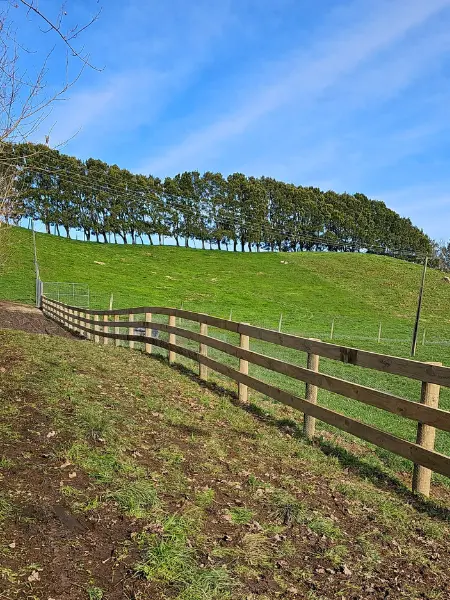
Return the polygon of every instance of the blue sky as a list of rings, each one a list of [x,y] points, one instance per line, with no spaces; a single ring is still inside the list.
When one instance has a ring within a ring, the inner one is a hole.
[[[382,200],[438,240],[450,238],[449,108],[450,104],[450,0],[164,0],[104,0],[101,18],[85,34],[82,40],[94,63],[105,68],[100,72],[86,70],[63,103],[59,102],[35,138],[41,140],[51,127],[50,145],[69,140],[63,150],[81,158],[96,157],[135,171],[162,177],[193,169],[272,176],[286,181],[340,191],[357,192]],[[95,0],[72,0],[68,5],[69,17],[81,20],[98,5]],[[56,63],[48,73],[49,85],[56,84]],[[50,9],[60,4],[54,0],[40,3]]]

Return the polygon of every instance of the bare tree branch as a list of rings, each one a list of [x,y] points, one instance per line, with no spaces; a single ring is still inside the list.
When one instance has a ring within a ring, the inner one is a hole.
[[[86,29],[98,19],[101,13],[101,7],[99,10],[92,18],[89,22],[80,28],[77,25],[74,33],[70,36],[63,33],[61,26],[62,15],[59,22],[54,23],[31,2],[24,0],[19,0],[23,5],[28,7],[30,11],[32,11],[48,24],[49,28],[46,33],[53,31],[58,35],[71,52],[73,57],[80,59],[84,63],[91,68],[98,71],[103,70],[92,65],[89,61],[87,56],[84,56],[78,51],[74,47],[71,43],[71,40],[77,37],[77,35]]]
[[[26,141],[50,114],[52,105],[57,101],[63,98],[68,89],[76,83],[86,68],[102,70],[92,64],[83,50],[76,48],[73,41],[98,19],[101,12],[101,7],[88,22],[63,30],[63,22],[66,15],[65,1],[61,5],[55,20],[42,11],[34,0],[6,0],[2,3],[5,8],[0,13],[0,159],[10,158],[10,142]],[[27,19],[28,15],[45,25],[45,29],[38,27],[39,32],[54,34],[57,43],[50,51],[42,54],[40,65],[30,74],[21,62],[28,53],[39,56],[40,52],[31,50],[22,44],[16,34],[20,28],[20,18]],[[15,187],[17,176],[17,168],[13,166],[14,161],[3,161],[4,165],[0,167],[0,228],[19,219],[21,207],[20,198]],[[47,94],[45,80],[54,52],[62,45],[67,51],[66,62],[63,82],[57,90]],[[81,64],[77,73],[72,79],[68,77],[69,63],[72,59]],[[21,7],[26,10],[21,16]],[[18,17],[14,21],[13,14]],[[5,166],[7,162],[12,164]]]

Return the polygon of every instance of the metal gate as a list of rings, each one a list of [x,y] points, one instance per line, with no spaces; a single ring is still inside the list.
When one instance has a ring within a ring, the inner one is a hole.
[[[89,286],[83,283],[67,282],[41,282],[41,293],[47,297],[47,298],[82,308],[90,308],[90,293]]]

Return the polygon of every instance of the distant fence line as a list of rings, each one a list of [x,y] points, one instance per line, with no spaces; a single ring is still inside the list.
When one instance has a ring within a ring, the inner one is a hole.
[[[348,317],[328,317],[330,325],[327,331],[322,326],[313,324],[311,328],[304,328],[305,318],[302,325],[293,327],[290,318],[286,319],[286,315],[280,314],[278,319],[274,318],[272,322],[258,323],[262,327],[271,329],[276,327],[279,332],[292,333],[291,329],[295,329],[295,335],[318,338],[325,340],[342,340],[380,343],[389,344],[411,344],[411,337],[396,335],[382,320],[371,324],[374,332],[374,336],[349,333],[359,322]],[[92,292],[86,284],[59,282],[42,282],[42,293],[50,299],[61,301],[76,307],[98,309],[108,306],[112,308],[117,302],[121,294]],[[418,346],[450,346],[450,339],[436,339],[430,331],[423,328],[419,331]],[[233,312],[236,313],[236,309],[230,308],[226,313],[228,320],[232,320]],[[182,309],[185,302],[181,302]],[[320,320],[325,321],[326,317]]]
[[[167,349],[169,364],[175,364],[177,354],[198,362],[200,379],[206,380],[211,369],[237,382],[239,399],[243,402],[248,402],[248,387],[304,413],[304,433],[309,440],[315,436],[315,423],[317,419],[414,462],[412,490],[429,496],[432,470],[450,477],[450,457],[434,451],[435,429],[450,432],[450,412],[438,408],[440,386],[450,387],[450,369],[438,363],[425,363],[337,345],[309,338],[305,338],[247,324],[180,309],[161,307],[145,307],[105,310],[82,309],[42,296],[42,309],[45,314],[74,332],[81,333],[94,342],[108,344],[110,339],[117,345],[124,339],[132,349],[137,341],[144,344],[145,352],[151,354],[153,346]],[[317,404],[318,388],[388,411],[401,417],[417,421],[417,440],[413,443]],[[325,358],[423,382],[420,403],[319,372],[319,356]],[[250,363],[306,383],[305,398],[299,397],[247,374]],[[250,338],[307,353],[307,368],[255,352],[250,349]],[[239,347],[208,335],[208,326],[239,334]],[[209,347],[239,359],[239,370],[208,356]],[[199,343],[198,352],[177,344],[178,336]],[[198,324],[199,332],[177,326],[176,318]],[[167,317],[168,323],[155,322],[154,315]],[[156,337],[159,331],[168,334],[168,341]]]

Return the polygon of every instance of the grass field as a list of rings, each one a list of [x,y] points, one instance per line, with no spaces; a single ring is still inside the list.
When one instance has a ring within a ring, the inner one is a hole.
[[[329,339],[331,321],[335,320],[336,342],[400,356],[408,356],[410,343],[385,340],[410,339],[421,274],[421,266],[377,256],[322,253],[278,254],[244,254],[165,247],[103,245],[66,240],[37,233],[37,248],[42,280],[84,282],[90,285],[92,305],[102,308],[108,307],[110,292],[114,293],[114,307],[148,305],[175,306],[219,316],[247,322],[276,329],[281,312],[283,316],[282,331]],[[429,341],[425,346],[419,344],[417,357],[421,360],[434,360],[450,366],[450,346],[435,344],[430,341],[450,339],[450,321],[449,314],[450,286],[444,282],[441,273],[429,270],[424,301],[422,325]],[[11,257],[0,288],[0,298],[25,299],[32,297],[34,287],[33,254],[31,232],[23,229],[13,229],[7,232]],[[374,408],[320,390],[319,403],[414,441],[416,424]],[[322,371],[417,400],[420,393],[420,383],[322,359]],[[250,373],[295,393],[303,395],[304,385],[256,367],[250,367]],[[305,355],[252,341],[252,349],[305,365]],[[377,448],[377,456],[394,472],[410,471],[411,464]],[[438,433],[436,449],[450,455],[450,434]],[[440,405],[450,410],[450,392],[442,389]],[[351,443],[352,437],[339,435],[339,443]],[[382,343],[376,341],[380,321],[382,325]],[[327,433],[333,430],[323,425],[321,431]],[[237,341],[229,333],[224,339]],[[217,353],[224,361],[234,362]],[[280,410],[274,403],[273,411]]]
[[[5,598],[77,600],[169,599],[184,600],[267,600],[300,598],[319,600],[353,598],[435,600],[449,597],[449,513],[440,503],[417,498],[367,460],[364,467],[343,451],[333,453],[331,439],[326,436],[312,445],[302,440],[290,420],[271,418],[278,409],[259,397],[243,407],[228,391],[201,386],[190,374],[170,367],[164,361],[124,349],[59,338],[3,330],[0,335],[0,594]]]
[[[418,265],[384,257],[345,253],[292,253],[288,254],[219,252],[170,247],[107,245],[73,241],[37,233],[37,248],[42,280],[47,281],[78,282],[90,284],[93,305],[105,308],[113,291],[115,307],[146,304],[179,306],[227,318],[232,310],[233,320],[248,321],[273,328],[278,327],[280,312],[283,316],[283,330],[329,336],[331,323],[335,318],[335,336],[356,339],[360,336],[377,338],[380,321],[382,325],[382,338],[410,340],[422,268]],[[34,294],[33,250],[31,231],[15,228],[5,234],[10,240],[12,262],[2,277],[1,298],[28,298]],[[427,329],[427,339],[450,339],[450,288],[438,271],[429,270],[424,301],[422,325]]]

